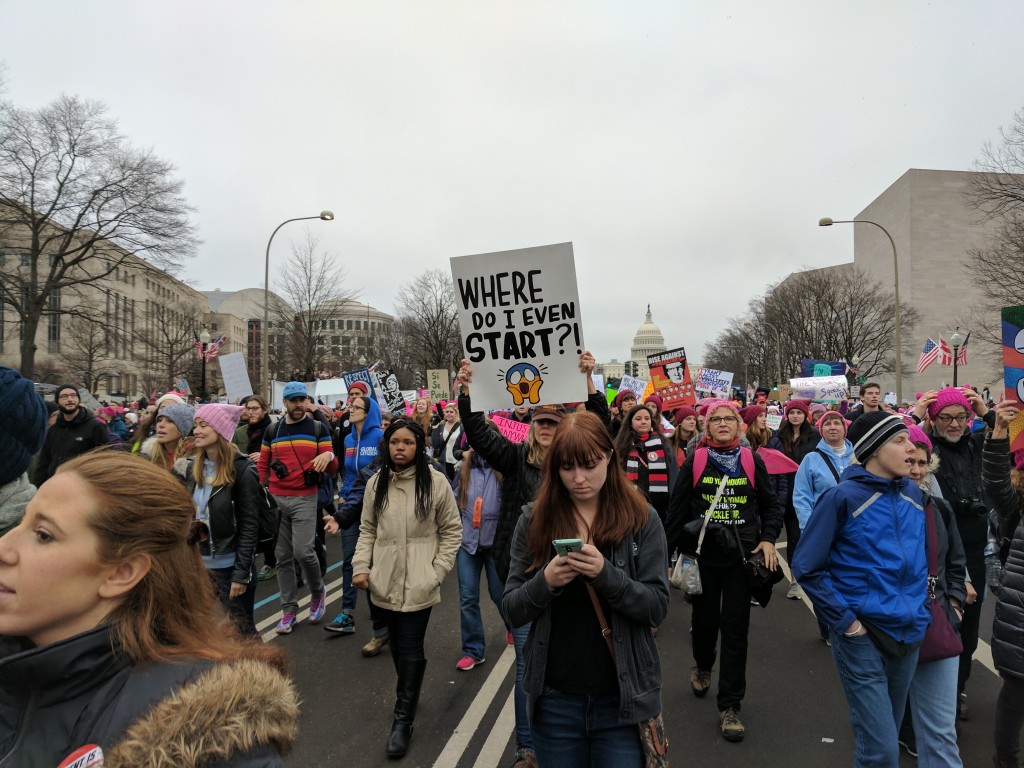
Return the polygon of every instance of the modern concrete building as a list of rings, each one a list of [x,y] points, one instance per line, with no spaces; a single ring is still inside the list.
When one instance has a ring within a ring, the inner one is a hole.
[[[898,257],[900,299],[918,312],[919,318],[912,337],[903,339],[903,397],[910,401],[916,392],[952,383],[952,368],[935,363],[922,374],[916,373],[916,365],[926,338],[949,340],[958,324],[964,337],[971,330],[968,324],[971,309],[980,303],[980,293],[968,278],[969,250],[984,246],[994,231],[994,224],[985,220],[967,202],[964,196],[973,173],[941,170],[910,169],[853,218],[870,220],[882,225],[892,235]],[[843,237],[842,229],[853,228],[854,264],[887,286],[894,284],[894,269],[892,249],[884,233],[870,225],[836,225],[830,236]],[[958,380],[961,385],[990,386],[1002,379],[1002,367],[978,354],[980,343],[967,348],[967,364],[959,367]],[[878,377],[884,391],[894,391],[895,376]]]

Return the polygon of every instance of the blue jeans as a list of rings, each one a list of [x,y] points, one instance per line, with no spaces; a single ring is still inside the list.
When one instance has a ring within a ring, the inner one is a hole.
[[[520,627],[511,628],[516,658],[516,668],[514,688],[515,723],[516,744],[517,748],[533,749],[533,740],[529,720],[529,713],[528,698],[523,688],[523,681],[525,669],[525,647],[532,623],[528,623]]]
[[[474,555],[460,547],[457,554],[456,564],[460,598],[460,617],[463,653],[477,661],[485,659],[485,642],[484,629],[480,606],[480,592],[481,570],[486,570],[488,591],[491,598],[500,611],[504,585],[499,579],[491,550],[480,550]]]
[[[909,694],[914,730],[917,742],[919,768],[962,768],[955,729],[959,656],[947,659],[918,664],[912,680]]]
[[[899,764],[898,732],[903,715],[911,683],[917,664],[918,653],[916,649],[902,658],[884,657],[867,635],[848,638],[830,628],[832,651],[837,670],[848,705],[855,746],[855,768],[891,768]]]
[[[546,687],[536,702],[532,724],[536,755],[540,766],[557,766],[563,768],[643,768],[645,761],[637,724],[619,724],[619,695],[590,696],[566,694]]]

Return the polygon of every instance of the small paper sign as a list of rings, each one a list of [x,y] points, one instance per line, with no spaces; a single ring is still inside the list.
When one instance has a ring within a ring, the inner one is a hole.
[[[769,429],[778,430],[782,424],[783,416],[780,414],[768,414],[766,417],[766,424]]]
[[[431,401],[435,403],[447,400],[451,398],[451,391],[448,380],[451,373],[446,369],[428,369],[427,374],[428,390]]]
[[[512,442],[517,443],[521,443],[525,441],[530,428],[530,424],[519,422],[515,420],[494,416],[492,420],[504,436]]]

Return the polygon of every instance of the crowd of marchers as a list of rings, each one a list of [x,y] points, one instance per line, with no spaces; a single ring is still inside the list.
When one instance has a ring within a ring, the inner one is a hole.
[[[723,739],[742,741],[751,610],[768,606],[780,566],[776,543],[782,537],[793,578],[783,595],[810,600],[849,708],[856,766],[898,766],[901,745],[925,766],[961,766],[957,740],[964,721],[993,724],[993,764],[1017,767],[1024,696],[1024,451],[1011,451],[1011,429],[1022,405],[988,400],[967,386],[926,392],[898,411],[880,403],[881,387],[868,382],[858,403],[770,402],[764,390],[749,404],[713,397],[667,411],[656,394],[642,402],[625,390],[610,402],[593,384],[594,357],[585,351],[578,360],[588,399],[492,414],[473,410],[473,366],[462,360],[451,402],[416,401],[401,413],[387,413],[358,381],[334,406],[315,402],[301,381],[287,382],[278,412],[257,395],[235,404],[193,402],[177,393],[89,411],[75,386],[58,386],[48,402],[13,368],[0,372],[0,708],[0,764],[52,766],[101,754],[106,766],[278,766],[298,737],[299,694],[288,674],[283,645],[262,643],[253,618],[256,583],[276,578],[282,615],[273,632],[287,636],[302,622],[354,636],[357,596],[364,591],[371,618],[361,655],[391,654],[396,682],[393,723],[382,739],[387,758],[402,758],[410,747],[427,662],[424,639],[445,578],[458,579],[462,646],[455,669],[469,673],[487,660],[480,594],[484,579],[516,656],[514,766],[667,766],[661,687],[687,684],[701,700],[713,689]],[[991,652],[1003,684],[994,713],[970,712],[968,686],[984,599],[996,600]],[[670,605],[670,584],[685,591],[693,659],[688,677],[662,671],[657,642]],[[341,612],[326,617],[326,538],[342,536]],[[491,417],[529,423],[524,441],[511,440]]]

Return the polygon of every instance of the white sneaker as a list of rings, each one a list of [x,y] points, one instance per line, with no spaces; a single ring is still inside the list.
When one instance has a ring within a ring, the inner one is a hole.
[[[789,599],[800,599],[800,589],[798,584],[794,582],[791,585],[787,593],[786,597]]]

